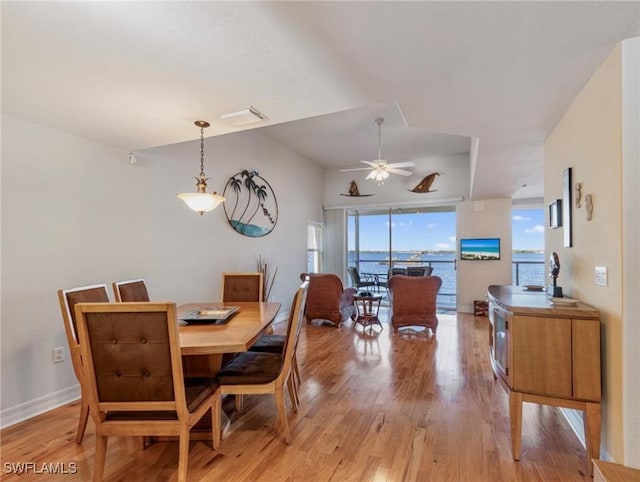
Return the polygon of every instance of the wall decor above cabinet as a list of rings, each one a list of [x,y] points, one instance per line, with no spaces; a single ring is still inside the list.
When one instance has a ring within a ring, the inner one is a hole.
[[[224,205],[225,215],[232,228],[240,234],[250,237],[261,237],[270,233],[276,226],[278,215],[278,208],[276,196],[269,183],[254,170],[243,170],[232,176],[227,182],[223,193],[227,201]]]

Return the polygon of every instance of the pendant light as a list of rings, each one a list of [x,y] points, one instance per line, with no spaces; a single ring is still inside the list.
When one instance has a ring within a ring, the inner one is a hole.
[[[215,192],[211,194],[206,193],[206,181],[210,179],[205,176],[204,169],[204,129],[211,125],[205,121],[195,121],[195,125],[200,128],[201,133],[200,140],[200,172],[199,176],[195,178],[197,182],[197,193],[186,193],[178,194],[177,197],[183,201],[191,209],[197,212],[201,215],[212,210],[225,201],[225,198],[219,195]]]

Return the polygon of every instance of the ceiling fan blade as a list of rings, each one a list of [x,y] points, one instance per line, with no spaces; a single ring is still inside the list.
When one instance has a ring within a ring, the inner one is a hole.
[[[364,167],[362,168],[342,169],[339,171],[342,172],[360,171],[362,171],[370,170],[370,168]]]
[[[410,171],[399,169],[398,169],[391,167],[386,167],[385,170],[391,173],[400,175],[405,176],[411,176],[413,173]]]
[[[370,161],[362,160],[360,162],[368,165],[374,168],[378,167],[378,164],[374,162]]]
[[[410,167],[415,167],[415,163],[411,161],[405,161],[407,162],[402,162],[390,163],[386,165],[389,167],[395,168]]]

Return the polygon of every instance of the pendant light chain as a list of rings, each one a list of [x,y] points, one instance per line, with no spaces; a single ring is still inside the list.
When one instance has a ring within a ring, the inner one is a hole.
[[[205,177],[204,170],[204,127],[205,126],[201,125],[201,139],[200,148],[201,164],[200,177],[203,178]]]

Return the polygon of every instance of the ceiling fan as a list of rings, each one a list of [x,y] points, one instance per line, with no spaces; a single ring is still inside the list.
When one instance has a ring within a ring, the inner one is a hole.
[[[411,167],[415,166],[415,163],[410,161],[394,163],[389,163],[381,157],[381,126],[384,121],[384,118],[375,118],[375,122],[378,126],[378,159],[371,161],[360,160],[362,161],[359,161],[370,166],[368,167],[349,169],[342,169],[341,172],[345,172],[367,170],[372,170],[366,177],[366,179],[372,179],[377,181],[381,184],[391,174],[396,174],[404,176],[411,176],[413,172],[399,168]]]

